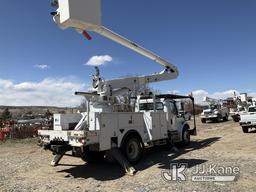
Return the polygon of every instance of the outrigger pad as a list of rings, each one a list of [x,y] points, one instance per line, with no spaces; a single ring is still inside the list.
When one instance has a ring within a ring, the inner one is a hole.
[[[57,156],[56,154],[51,162],[51,166],[57,166],[58,165],[60,160],[61,160],[64,155],[65,154],[57,154]]]
[[[119,148],[112,148],[110,151],[112,155],[117,161],[124,169],[126,173],[127,174],[132,176],[137,172],[134,168],[125,157],[124,157]]]

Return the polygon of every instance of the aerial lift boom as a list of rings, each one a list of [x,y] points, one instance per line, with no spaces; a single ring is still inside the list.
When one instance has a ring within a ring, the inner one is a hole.
[[[77,1],[69,0],[53,0],[52,6],[57,8],[56,12],[51,13],[54,17],[54,22],[62,29],[73,28],[77,31],[85,36],[90,39],[91,38],[87,32],[88,31],[93,31],[134,51],[164,66],[166,68],[161,72],[146,76],[138,77],[131,77],[107,81],[103,81],[98,72],[93,79],[93,86],[95,90],[98,94],[103,95],[109,96],[115,92],[118,93],[123,92],[119,90],[125,90],[136,91],[142,86],[149,83],[154,82],[173,79],[177,78],[178,74],[178,70],[176,66],[162,58],[156,54],[129,40],[123,37],[101,25],[101,0],[75,0]]]

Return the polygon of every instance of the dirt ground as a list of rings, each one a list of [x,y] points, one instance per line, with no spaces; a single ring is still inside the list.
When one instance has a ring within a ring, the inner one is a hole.
[[[231,121],[219,123],[212,123],[202,124],[197,118],[198,132],[198,136],[192,137],[192,142],[190,146],[185,148],[179,148],[178,152],[162,147],[154,148],[146,151],[142,160],[135,167],[139,172],[134,176],[127,176],[118,165],[104,162],[96,164],[87,164],[78,158],[65,156],[57,167],[51,167],[49,164],[52,158],[51,152],[43,150],[37,146],[35,140],[9,141],[0,144],[0,191],[100,191],[135,191],[139,192],[150,191],[245,191],[256,191],[256,155],[255,151],[256,143],[256,132],[246,134],[242,132],[238,124]],[[240,171],[236,176],[236,180],[231,182],[199,182],[191,181],[192,172],[197,166],[204,167],[209,167],[210,165],[223,166],[227,167],[231,166],[235,167],[239,167]],[[162,176],[163,171],[168,172],[171,164],[187,163],[189,169],[185,171],[186,177],[186,181],[181,182],[164,180]]]

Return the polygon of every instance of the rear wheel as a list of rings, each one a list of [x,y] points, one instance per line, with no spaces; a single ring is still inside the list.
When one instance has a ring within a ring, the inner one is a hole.
[[[225,114],[225,117],[223,117],[223,121],[228,121],[228,114]]]
[[[242,127],[243,133],[248,133],[249,128],[247,127]]]
[[[135,164],[140,160],[142,155],[143,149],[142,144],[139,138],[135,136],[131,136],[126,139],[122,147],[122,150],[124,154],[130,163]]]
[[[88,149],[85,149],[81,156],[81,159],[86,162],[91,163],[95,163],[100,162],[104,160],[104,152],[92,151]]]

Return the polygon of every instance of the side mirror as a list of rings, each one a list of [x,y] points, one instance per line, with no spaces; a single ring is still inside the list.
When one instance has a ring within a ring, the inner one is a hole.
[[[177,114],[177,118],[184,118],[184,114],[183,113],[181,114]]]

